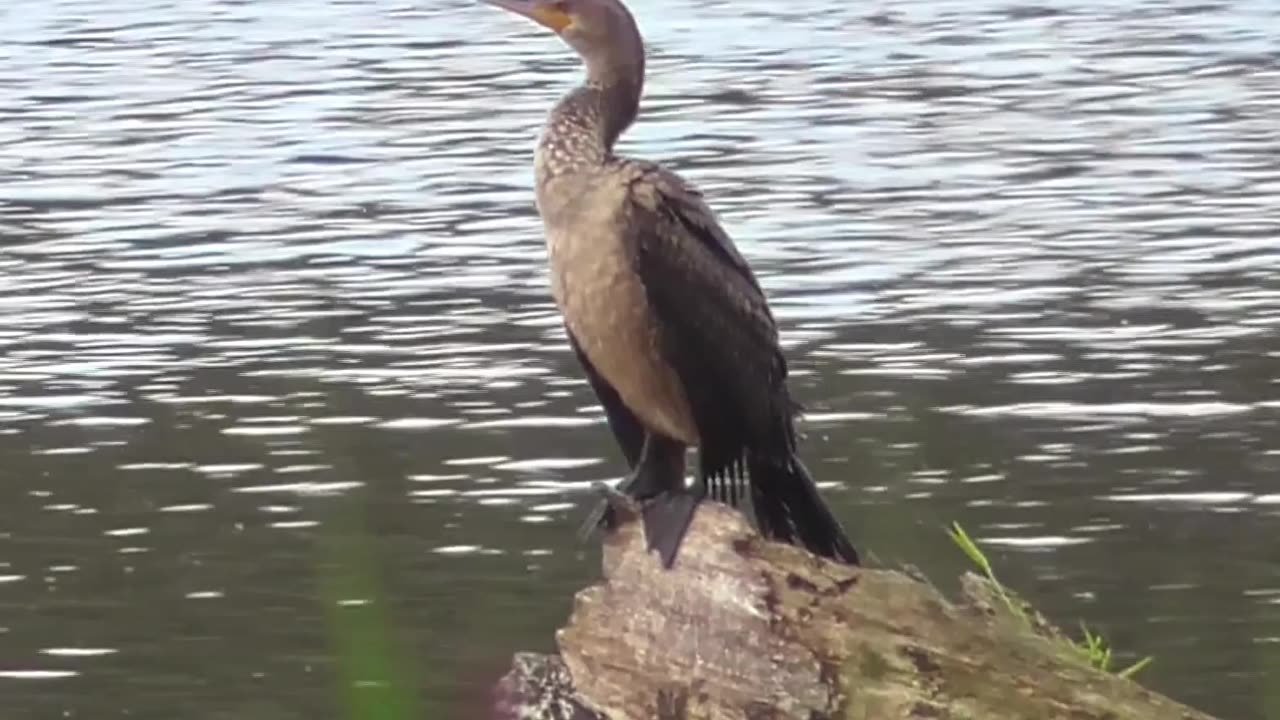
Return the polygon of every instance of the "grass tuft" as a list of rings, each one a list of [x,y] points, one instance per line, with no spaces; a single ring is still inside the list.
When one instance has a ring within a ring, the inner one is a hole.
[[[1033,630],[1032,621],[1023,605],[1013,600],[997,577],[990,561],[978,545],[957,522],[953,522],[947,531],[949,537],[981,572],[992,585],[1011,614],[1020,619],[1029,630]],[[1072,646],[1091,666],[1104,672],[1111,672],[1112,652],[1110,643],[1101,635],[1091,630],[1081,621],[1082,640],[1070,641]],[[1153,657],[1147,656],[1114,674],[1130,679],[1153,662]]]

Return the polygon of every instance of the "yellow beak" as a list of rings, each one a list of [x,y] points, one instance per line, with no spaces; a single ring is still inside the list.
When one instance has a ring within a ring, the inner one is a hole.
[[[487,3],[528,18],[558,33],[562,32],[572,24],[572,17],[562,10],[558,9],[544,0],[483,0]]]

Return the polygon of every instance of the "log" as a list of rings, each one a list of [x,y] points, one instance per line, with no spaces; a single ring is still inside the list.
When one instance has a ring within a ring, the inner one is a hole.
[[[1032,612],[1033,623],[1009,609],[996,588],[975,574],[963,577],[961,599],[950,603],[930,584],[898,571],[851,567],[823,560],[793,546],[765,541],[736,510],[709,501],[701,506],[673,568],[664,571],[655,555],[646,551],[641,523],[626,515],[604,541],[603,582],[577,593],[569,623],[556,634],[560,655],[518,654],[511,671],[498,685],[494,716],[500,720],[881,720],[929,718],[955,720],[1212,720],[1209,716],[1146,689],[1131,680],[1095,669],[1054,627]]]

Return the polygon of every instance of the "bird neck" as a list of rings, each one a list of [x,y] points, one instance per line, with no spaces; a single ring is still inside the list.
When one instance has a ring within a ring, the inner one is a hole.
[[[550,175],[587,166],[598,166],[611,159],[614,144],[635,119],[638,111],[642,82],[615,73],[601,77],[590,72],[586,83],[567,94],[553,109],[544,130],[539,147],[539,171]]]

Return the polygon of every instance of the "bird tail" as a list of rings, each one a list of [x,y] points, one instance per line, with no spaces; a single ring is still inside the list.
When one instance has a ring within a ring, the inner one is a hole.
[[[792,454],[781,459],[753,454],[747,461],[753,510],[761,532],[766,537],[802,546],[812,553],[852,565],[860,564],[858,554],[840,524],[822,498],[814,480],[798,457]]]

